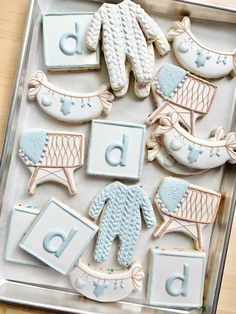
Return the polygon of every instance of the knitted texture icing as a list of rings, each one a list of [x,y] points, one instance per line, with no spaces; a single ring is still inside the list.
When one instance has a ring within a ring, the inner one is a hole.
[[[118,261],[120,265],[127,266],[131,263],[134,249],[141,227],[141,211],[148,229],[156,224],[156,220],[150,199],[145,195],[141,187],[137,186],[132,186],[128,187],[120,182],[115,182],[106,186],[96,197],[90,207],[89,214],[93,219],[97,219],[104,208],[100,225],[95,251],[94,257],[97,262],[101,262],[106,260],[108,256],[114,239],[118,237],[120,241],[118,252]]]
[[[112,89],[119,91],[126,85],[128,80],[126,68],[127,61],[131,63],[133,72],[136,80],[138,84],[149,84],[152,78],[153,68],[153,63],[150,58],[148,48],[148,42],[155,42],[155,45],[158,49],[159,53],[163,55],[169,51],[169,45],[164,35],[153,19],[138,5],[129,0],[125,0],[116,5],[112,4],[104,3],[94,15],[87,31],[86,38],[87,45],[89,49],[94,50],[97,48],[100,38],[100,34],[102,31],[102,38],[104,55],[108,70]]]

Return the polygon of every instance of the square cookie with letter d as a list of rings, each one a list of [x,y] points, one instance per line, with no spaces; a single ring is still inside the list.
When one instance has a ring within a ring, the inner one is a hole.
[[[54,199],[51,199],[42,210],[29,229],[20,243],[20,247],[60,273],[64,274],[68,274],[90,242],[98,230],[98,226],[88,219],[82,216],[77,212],[64,204]]]
[[[205,252],[190,250],[169,250],[159,249],[151,249],[150,264],[150,269],[148,283],[148,304],[157,306],[180,308],[200,308],[202,305],[206,263],[206,254]]]
[[[146,128],[144,125],[117,121],[101,120],[92,120],[87,169],[87,174],[105,176],[117,178],[124,178],[134,180],[139,180],[141,176],[143,167],[144,157],[145,138]]]

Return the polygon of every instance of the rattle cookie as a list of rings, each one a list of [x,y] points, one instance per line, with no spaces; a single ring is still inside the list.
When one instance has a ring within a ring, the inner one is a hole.
[[[146,85],[151,82],[153,70],[153,63],[149,56],[148,43],[155,42],[159,52],[162,56],[170,50],[169,45],[163,33],[153,19],[138,5],[129,0],[124,0],[118,4],[104,3],[94,15],[87,31],[86,40],[88,48],[92,50],[97,49],[99,43],[101,30],[102,32],[102,38],[103,50],[108,70],[111,86],[114,91],[118,91],[124,88],[127,84],[128,78],[126,68],[126,61],[130,62],[136,80],[138,84]]]
[[[34,77],[30,80],[29,85],[31,86],[29,89],[28,96],[30,100],[37,100],[38,104],[42,110],[51,116],[59,120],[72,123],[83,123],[91,120],[103,114],[108,115],[112,107],[112,101],[114,100],[114,96],[109,91],[109,84],[102,84],[97,91],[89,93],[75,93],[64,90],[52,84],[48,81],[46,75],[42,71],[38,71]]]
[[[174,111],[178,113],[180,120],[192,135],[195,131],[195,122],[198,117],[206,115],[210,110],[216,91],[217,87],[209,82],[191,74],[182,68],[172,64],[165,64],[156,74],[152,83],[152,90],[153,96],[157,109],[146,119],[146,123],[150,125],[157,121],[162,116]]]
[[[22,135],[20,142],[19,155],[32,174],[27,186],[27,191],[33,195],[37,186],[45,182],[52,181],[65,185],[68,189],[70,194],[76,194],[77,190],[75,184],[73,174],[75,170],[83,166],[84,162],[84,154],[85,136],[81,133],[69,133],[48,131],[44,129],[30,129],[25,131]]]
[[[97,219],[101,212],[103,212],[100,224],[100,229],[98,234],[94,257],[97,262],[101,262],[106,260],[110,251],[113,242],[116,237],[119,237],[120,243],[118,251],[118,261],[120,265],[127,266],[131,263],[134,249],[141,227],[141,211],[148,229],[156,224],[156,220],[150,199],[146,196],[141,187],[137,186],[127,186],[117,181],[106,186],[97,196],[92,203],[89,209],[89,214],[93,219]]]
[[[71,283],[76,291],[90,299],[102,302],[112,302],[124,299],[126,297],[133,291],[141,292],[143,284],[144,274],[140,264],[135,262],[132,263],[131,266],[124,270],[113,270],[115,269],[99,270],[95,269],[79,260],[76,266],[69,275]]]
[[[236,74],[236,49],[231,52],[220,51],[214,50],[202,44],[193,34],[190,29],[190,20],[187,16],[183,18],[182,22],[178,21],[174,23],[167,36],[168,40],[173,42],[173,49],[176,57],[179,62],[183,67],[191,72],[204,78],[210,78],[214,79],[224,77],[228,75],[235,76]]]
[[[198,250],[203,250],[203,237],[202,233],[203,227],[214,222],[220,204],[221,194],[214,191],[203,188],[199,186],[193,185],[184,180],[171,177],[167,177],[162,180],[159,189],[155,197],[154,201],[164,221],[153,233],[154,237],[161,238],[164,234],[177,231],[185,233],[193,239]]]
[[[236,133],[232,132],[226,135],[221,131],[217,140],[211,139],[211,137],[207,140],[200,139],[187,132],[180,124],[178,114],[174,112],[169,117],[167,116],[162,118],[158,127],[155,132],[155,137],[162,137],[162,141],[165,148],[171,156],[181,164],[193,169],[207,170],[221,166],[228,161],[233,164],[236,163]]]

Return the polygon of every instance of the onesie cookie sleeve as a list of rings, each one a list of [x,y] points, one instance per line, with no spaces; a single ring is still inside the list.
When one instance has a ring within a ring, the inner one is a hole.
[[[155,46],[159,54],[162,56],[166,54],[170,51],[170,46],[164,34],[160,28],[154,20],[138,5],[137,6],[136,13],[136,17],[144,33],[149,41],[153,41],[155,42]]]
[[[158,27],[154,20],[142,9],[140,5],[132,4],[136,6],[136,17],[147,39],[153,42],[158,35]]]
[[[103,208],[106,201],[108,200],[111,187],[111,184],[110,184],[104,188],[96,197],[93,201],[89,209],[89,214],[93,219],[97,219],[101,212]]]
[[[148,228],[150,228],[156,225],[156,219],[153,208],[151,202],[151,201],[141,190],[140,197],[140,205],[143,216],[146,224]]]
[[[102,23],[101,9],[100,9],[94,14],[86,33],[86,43],[87,47],[91,50],[96,50],[100,39],[100,35],[101,31]]]

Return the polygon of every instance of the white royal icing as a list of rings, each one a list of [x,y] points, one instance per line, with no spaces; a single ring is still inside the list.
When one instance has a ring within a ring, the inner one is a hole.
[[[193,34],[190,29],[190,20],[188,17],[184,17],[181,23],[178,21],[174,23],[171,29],[168,34],[168,40],[173,42],[173,48],[175,55],[179,62],[182,66],[190,71],[195,74],[205,78],[220,78],[228,75],[235,76],[236,74],[236,48],[233,52],[220,51],[214,50],[202,44]]]
[[[140,264],[135,262],[128,268],[124,270],[99,270],[92,267],[83,263],[80,259],[76,266],[69,275],[72,284],[76,291],[90,299],[95,300],[101,302],[112,302],[124,299],[126,297],[134,290],[138,292],[142,291],[143,280],[144,278],[144,273],[142,269]]]
[[[29,89],[28,95],[31,100],[37,100],[38,104],[43,111],[55,118],[62,121],[73,123],[83,123],[91,120],[99,116],[103,113],[108,115],[112,107],[112,102],[114,97],[109,91],[109,84],[102,84],[97,91],[90,93],[75,93],[61,89],[49,82],[46,76],[42,71],[38,71],[35,76],[31,79],[29,83],[31,87]]]

